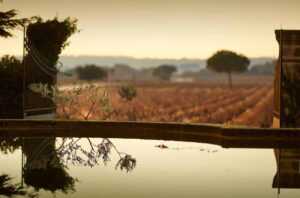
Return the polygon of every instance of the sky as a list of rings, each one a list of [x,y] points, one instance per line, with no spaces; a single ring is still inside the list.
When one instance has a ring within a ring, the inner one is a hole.
[[[27,17],[38,15],[45,19],[57,16],[62,19],[69,16],[78,19],[78,27],[81,31],[70,38],[71,44],[63,51],[62,55],[89,55],[112,56],[130,56],[140,58],[148,57],[153,58],[207,58],[220,49],[232,50],[250,57],[278,57],[278,45],[275,39],[274,29],[300,29],[300,0],[197,0],[1,0],[0,5],[0,11],[6,11],[10,9],[17,9],[20,17]],[[0,56],[7,54],[22,55],[22,30],[13,31],[15,36],[10,39],[0,39]]]

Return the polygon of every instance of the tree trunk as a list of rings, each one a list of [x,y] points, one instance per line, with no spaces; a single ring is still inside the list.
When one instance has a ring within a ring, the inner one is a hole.
[[[231,90],[232,88],[232,83],[231,72],[229,70],[228,74],[229,86]]]

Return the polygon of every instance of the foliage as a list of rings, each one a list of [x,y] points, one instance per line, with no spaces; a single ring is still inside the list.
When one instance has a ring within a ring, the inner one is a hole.
[[[58,85],[47,86],[49,84],[36,83],[38,84],[30,84],[29,87],[31,90],[39,94],[43,97],[52,100],[54,104],[56,104],[57,108],[63,112],[63,119],[73,119],[73,115],[77,113],[77,109],[81,106],[86,103],[91,103],[89,110],[86,114],[79,112],[83,119],[87,120],[90,114],[95,107],[97,100],[96,94],[100,88],[93,85],[78,86],[74,84],[71,89],[61,90]]]
[[[7,174],[4,174],[0,175],[0,196],[2,195],[7,197],[24,196],[32,198],[34,198],[38,197],[36,193],[28,191],[28,189],[23,187],[19,184],[13,184],[10,182],[14,179]]]
[[[116,165],[116,170],[120,166],[120,170],[126,170],[127,172],[133,170],[136,165],[136,160],[126,153],[120,152],[118,150],[112,142],[107,138],[103,138],[100,143],[96,144],[89,138],[85,138],[88,141],[89,149],[85,148],[78,142],[85,139],[80,138],[64,138],[60,146],[57,150],[58,156],[59,158],[64,160],[67,164],[69,162],[75,165],[81,165],[85,166],[92,167],[99,164],[99,159],[102,159],[105,165],[111,160],[109,156],[111,153],[112,147],[118,155],[120,159]]]
[[[17,11],[13,9],[5,12],[1,12],[0,10],[0,37],[8,38],[13,36],[11,32],[10,31],[15,29],[21,26],[27,22],[28,22],[28,20],[24,18],[22,19],[15,19],[15,18],[17,15]]]
[[[217,72],[226,72],[224,73],[233,72],[242,72],[246,71],[250,62],[248,58],[242,55],[237,54],[237,53],[225,50],[221,50],[212,55],[207,61],[207,68],[210,70]]]
[[[248,67],[250,62],[248,58],[243,55],[238,54],[234,52],[226,50],[220,50],[222,51],[218,51],[209,58],[208,58],[207,62],[207,66],[206,66],[209,70],[222,73],[227,73],[229,78],[230,89],[231,87],[232,89],[231,77],[231,73],[234,72],[242,72],[246,71]]]
[[[104,91],[102,98],[99,101],[100,111],[102,114],[102,120],[106,120],[113,112],[114,114],[114,108],[110,100],[109,95],[109,93],[107,87]]]
[[[53,192],[60,191],[64,193],[75,192],[75,183],[77,179],[70,176],[66,170],[66,166],[61,162],[58,156],[55,146],[55,142],[56,138],[24,138],[23,150],[26,157],[26,163],[24,167],[24,180],[27,185],[34,187],[35,191],[39,191],[41,189],[47,190]]]
[[[59,69],[62,65],[57,66],[59,62],[58,63],[59,56],[62,51],[65,47],[69,45],[68,39],[72,35],[78,31],[77,26],[77,20],[75,19],[67,18],[60,20],[56,18],[45,21],[39,17],[35,17],[35,20],[32,19],[30,24],[28,25],[26,33],[27,38],[30,49],[28,53],[24,58],[24,64],[26,65],[25,74],[25,87],[27,87],[32,83],[42,83],[47,84],[50,86],[56,84],[56,78],[50,75],[55,75]],[[36,98],[40,97],[34,93],[29,91],[27,100],[29,103],[32,101],[29,97]],[[43,100],[41,99],[39,100],[47,106],[52,106],[52,104],[46,99]],[[47,69],[43,71],[41,71],[41,67]],[[35,108],[35,104],[29,104],[34,107],[31,108]],[[38,62],[36,57],[40,57]],[[44,71],[51,71],[49,76],[49,72]]]
[[[0,151],[4,153],[5,154],[12,153],[16,150],[20,148],[22,144],[22,139],[20,138],[0,138]]]
[[[88,120],[88,119],[91,114],[95,109],[101,107],[102,109],[106,108],[105,113],[109,113],[104,115],[105,119],[110,116],[110,114],[114,111],[111,104],[109,100],[107,100],[108,94],[104,94],[99,99],[98,94],[100,87],[92,84],[81,86],[75,84],[69,89],[64,90],[60,89],[58,85],[54,85],[49,87],[47,84],[38,83],[36,84],[32,84],[28,87],[33,91],[40,94],[43,97],[51,99],[58,109],[62,111],[62,119],[76,119],[75,115],[79,114],[84,120]],[[77,111],[83,106],[88,106],[88,109],[81,111]]]
[[[158,77],[164,80],[165,80],[169,81],[171,77],[172,73],[176,72],[177,70],[175,66],[169,65],[163,65],[159,66],[153,70],[153,75]]]
[[[111,116],[115,112],[112,104],[109,97],[109,92],[107,87],[104,88],[103,93],[101,97],[99,97],[100,87],[92,84],[80,85],[75,84],[64,90],[60,89],[58,85],[50,86],[50,87],[46,84],[39,83],[35,84],[32,84],[28,87],[33,91],[40,94],[43,97],[51,99],[57,106],[57,109],[62,112],[61,114],[63,119],[78,119],[78,113],[83,120],[88,120],[92,114],[100,113],[97,115],[103,120],[105,120]],[[126,90],[127,92],[123,91],[121,97],[126,99],[128,101],[137,96],[134,86],[130,85],[129,87],[123,85],[123,90]],[[85,109],[82,108],[85,107]]]
[[[48,85],[39,83],[40,84],[31,84],[29,88],[33,91],[40,94],[44,97],[50,98],[62,111],[63,118],[70,119],[77,119],[76,115],[79,114],[85,120],[89,119],[93,112],[100,109],[102,120],[106,120],[115,111],[109,97],[109,92],[107,87],[105,87],[101,98],[98,93],[101,87],[92,84],[86,85],[73,85],[68,89],[62,90],[57,85],[49,87]],[[136,165],[136,160],[129,155],[119,152],[112,142],[108,139],[104,138],[101,143],[97,144],[93,143],[88,137],[87,140],[90,146],[90,150],[85,150],[82,146],[77,143],[82,139],[80,138],[64,138],[60,146],[57,150],[57,153],[59,158],[76,165],[81,165],[93,167],[98,164],[98,159],[101,158],[106,164],[109,160],[109,156],[112,147],[117,152],[120,158],[116,168],[120,166],[121,170],[131,171]],[[83,111],[82,106],[89,106],[89,108]],[[130,89],[135,89],[131,84]],[[130,100],[134,97],[131,93]],[[123,97],[128,97],[128,94]]]
[[[86,65],[82,67],[83,66],[77,66],[79,67],[75,68],[75,72],[77,73],[79,79],[82,80],[101,80],[107,78],[108,72],[107,74],[107,70],[104,69],[93,64],[89,64],[91,65]]]
[[[27,31],[27,35],[30,41],[34,43],[34,47],[39,50],[39,54],[47,59],[46,63],[51,66],[54,66],[62,49],[68,45],[67,40],[71,35],[77,31],[76,20],[68,18],[60,21],[56,18],[44,22],[40,17],[35,17],[36,22],[28,25]],[[2,57],[0,64],[0,82],[1,86],[0,95],[0,118],[23,118],[23,67],[20,61],[13,56],[6,55]],[[28,54],[24,60],[28,66],[26,72],[26,85],[35,82],[45,82],[49,84],[53,84],[54,79],[50,81],[44,76],[48,74],[41,73],[39,69],[33,65],[33,61]],[[15,9],[7,12],[0,12],[0,37],[1,35],[1,30],[6,31],[2,29],[4,28],[12,29],[25,23],[30,22],[26,19],[10,19],[17,15]],[[8,32],[5,32],[6,37],[12,35]],[[30,21],[34,21],[32,18]]]
[[[127,101],[131,101],[133,98],[137,97],[137,89],[131,84],[126,84],[128,85],[124,85],[118,88],[118,92],[121,97],[122,98],[123,98]]]
[[[115,169],[118,169],[119,166],[122,171],[123,169],[127,171],[127,172],[131,171],[135,168],[136,164],[136,159],[131,157],[130,155],[125,155],[125,156],[120,158],[116,166],[115,165]]]
[[[22,103],[23,105],[23,70],[21,62],[14,56],[4,55],[0,61],[0,83],[1,87],[0,92],[0,118],[21,118],[23,117],[22,113],[23,109]]]
[[[35,17],[36,22],[29,24],[27,28],[27,36],[29,40],[33,43],[35,48],[45,57],[48,59],[50,65],[53,65],[58,59],[60,54],[65,47],[69,45],[68,38],[75,33],[78,32],[77,25],[77,20],[69,17],[62,20],[60,20],[56,17],[53,19],[44,21],[41,17]]]
[[[4,175],[0,175],[0,195],[9,196],[7,197],[12,197],[17,195],[21,195],[25,196],[26,195],[26,191],[20,186],[22,185],[16,184],[12,184],[9,182],[13,179],[6,174],[2,174]]]
[[[46,168],[47,169],[26,169],[26,171],[24,171],[24,181],[25,181],[27,185],[33,186],[36,191],[38,191],[41,189],[48,190],[52,192],[54,192],[58,190],[62,191],[64,193],[74,192],[75,190],[74,186],[77,179],[72,178],[63,167],[54,167],[48,164]]]

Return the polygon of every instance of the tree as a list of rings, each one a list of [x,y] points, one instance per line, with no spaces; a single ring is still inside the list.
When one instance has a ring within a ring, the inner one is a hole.
[[[234,72],[238,72],[238,73],[246,71],[248,67],[250,62],[248,58],[243,55],[230,51],[226,50],[221,50],[219,51],[218,51],[209,58],[208,58],[207,62],[207,66],[206,66],[209,70],[221,73],[227,73],[229,82],[230,89],[232,89],[232,84],[231,73]]]
[[[60,21],[56,16],[54,19],[50,19],[45,21],[40,17],[34,17],[31,21],[27,28],[27,37],[30,41],[35,49],[36,52],[38,52],[39,57],[43,59],[47,65],[54,67],[63,49],[69,45],[68,39],[75,33],[79,31],[77,27],[77,20],[72,18],[68,17]]]
[[[159,66],[153,70],[153,75],[158,77],[164,80],[169,81],[171,77],[172,73],[177,71],[176,67],[171,65],[163,65]]]
[[[1,175],[0,176],[0,195],[2,195],[6,197],[13,197],[18,195],[19,196],[23,196],[28,195],[23,187],[19,184],[12,184],[13,178],[11,177],[7,174],[3,174]]]
[[[0,60],[0,83],[1,87],[0,92],[0,118],[21,118],[23,117],[22,113],[23,109],[23,70],[21,62],[14,56],[4,55]]]
[[[15,19],[13,18],[17,15],[17,11],[13,9],[6,12],[0,12],[0,37],[8,38],[13,36],[11,32],[10,31],[20,26],[21,26],[28,21],[28,20],[24,18],[22,19]]]
[[[108,72],[107,74],[107,70],[104,69],[93,64],[89,65],[86,65],[83,67],[80,66],[75,69],[75,72],[78,74],[78,78],[82,80],[101,80],[105,78],[107,78]]]
[[[111,114],[115,112],[109,94],[108,87],[105,87],[101,98],[99,92],[100,86],[96,86],[92,84],[88,85],[74,85],[70,88],[72,89],[64,90],[59,89],[57,85],[49,87],[47,84],[32,84],[29,88],[33,91],[40,94],[44,97],[51,98],[54,102],[61,110],[64,118],[67,119],[79,119],[75,114],[79,114],[84,120],[89,120],[92,115],[98,114],[101,118],[101,120],[107,120]],[[103,139],[100,144],[95,144],[90,138],[86,138],[91,148],[89,151],[82,149],[78,142],[81,138],[75,138],[72,137],[68,138],[63,138],[61,146],[56,150],[60,159],[65,159],[66,163],[70,161],[74,164],[79,164],[92,167],[98,164],[98,159],[102,158],[104,163],[109,162],[109,156],[112,147],[115,150],[119,156],[119,160],[115,168],[118,169],[129,171],[133,170],[136,165],[136,159],[123,152],[119,152],[114,144],[107,138]],[[126,101],[130,101],[137,96],[136,88],[129,84],[130,85],[124,85],[119,88],[119,95]]]
[[[40,83],[47,84],[50,86],[56,84],[56,77],[55,77],[59,70],[57,66],[59,56],[64,48],[69,45],[68,39],[74,33],[78,32],[77,25],[77,20],[69,17],[61,20],[56,17],[54,19],[44,20],[40,17],[36,17],[31,19],[31,23],[27,26],[26,31],[26,44],[28,52],[23,60],[25,70],[24,87],[25,85],[24,95],[26,103],[26,109],[35,109],[47,107],[53,107],[54,104],[48,99],[40,97],[37,93],[31,92],[33,91],[27,89],[30,84],[35,83]],[[47,112],[52,112],[52,109]]]
[[[118,90],[119,95],[127,101],[130,101],[137,96],[137,91],[135,87],[131,84],[129,84],[126,86],[127,85],[119,87]]]
[[[60,191],[66,194],[70,193],[75,192],[75,184],[78,180],[70,176],[66,169],[66,165],[62,162],[60,160],[58,152],[56,149],[56,137],[50,137],[48,138],[28,138],[24,139],[22,147],[24,153],[27,158],[26,162],[24,166],[24,171],[23,173],[24,181],[27,185],[33,187],[37,193],[40,189],[47,190],[53,193],[57,191]]]

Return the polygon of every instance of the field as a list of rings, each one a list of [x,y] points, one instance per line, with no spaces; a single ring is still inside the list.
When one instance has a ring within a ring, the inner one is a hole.
[[[255,126],[264,127],[270,127],[272,124],[273,98],[273,85],[270,83],[238,83],[234,84],[234,89],[230,90],[226,84],[198,83],[137,83],[138,96],[130,102],[125,102],[118,96],[116,88],[110,88],[110,96],[115,112],[109,118],[109,120],[128,121],[167,122],[202,123],[217,123]],[[101,119],[101,111],[97,110],[90,114],[89,119]],[[82,106],[79,111],[86,111],[87,107]],[[80,115],[76,118],[80,119]]]

